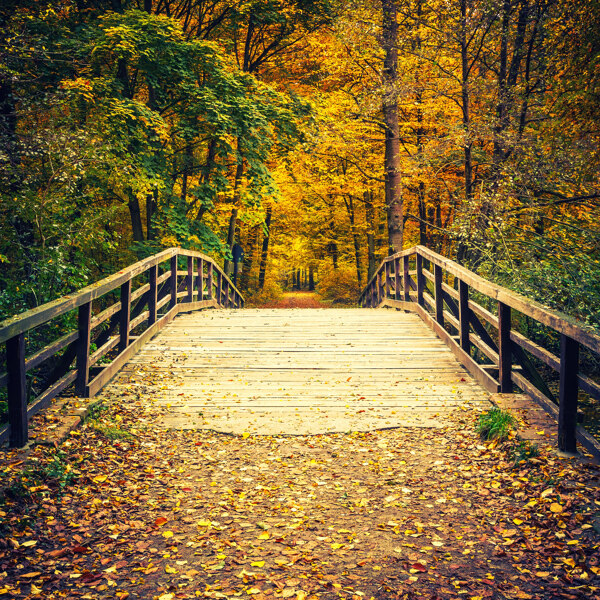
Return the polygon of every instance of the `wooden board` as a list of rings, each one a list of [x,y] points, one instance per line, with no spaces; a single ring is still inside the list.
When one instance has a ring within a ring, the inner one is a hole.
[[[218,310],[179,315],[134,356],[104,393],[143,398],[159,406],[166,428],[206,428],[239,434],[245,432],[275,435],[309,434],[406,426],[441,427],[444,423],[444,415],[453,410],[481,410],[489,407],[488,395],[457,362],[453,354],[416,315],[386,310],[328,309],[246,309],[242,311]]]

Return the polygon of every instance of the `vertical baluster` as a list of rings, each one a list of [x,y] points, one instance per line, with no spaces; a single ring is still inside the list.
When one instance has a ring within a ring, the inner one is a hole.
[[[435,306],[436,320],[442,327],[444,324],[444,313],[443,309],[444,305],[443,296],[442,281],[443,274],[442,267],[436,264],[434,267],[434,274],[435,296]]]
[[[424,290],[424,286],[423,263],[423,259],[421,255],[417,253],[416,258],[416,268],[417,290],[417,302],[420,306],[424,306],[424,296],[423,298]]]
[[[579,343],[565,334],[561,334],[560,353],[560,380],[559,403],[558,444],[560,451],[572,453],[577,453],[577,441],[576,437],[577,419],[578,395]]]
[[[401,289],[400,291],[401,286],[400,265],[400,258],[397,256],[394,260],[394,277],[395,281],[394,285],[395,291],[394,296],[397,301],[401,300]]]
[[[170,301],[169,305],[170,309],[176,306],[177,302],[177,298],[178,278],[177,274],[178,266],[178,256],[176,255],[171,257],[170,262],[170,269],[171,273],[170,280]]]
[[[187,294],[186,301],[190,304],[193,300],[193,260],[194,260],[192,256],[187,256],[187,269],[186,286]]]
[[[229,308],[229,284],[227,279],[223,278],[222,288],[223,292],[224,299],[223,300],[223,305],[225,308]]]
[[[213,264],[211,261],[208,265],[207,284],[207,296],[208,300],[212,300],[213,298]]]
[[[197,287],[198,293],[197,300],[201,302],[204,298],[204,262],[203,258],[198,258],[197,277]]]
[[[499,348],[499,375],[500,391],[503,393],[512,393],[512,344],[510,336],[511,326],[511,307],[502,302],[498,302],[498,326]]]
[[[403,258],[403,281],[404,299],[406,302],[410,302],[410,284],[409,261],[409,256],[405,255]]]
[[[119,319],[119,334],[120,338],[119,343],[119,351],[122,352],[128,347],[130,335],[130,314],[131,296],[132,282],[131,279],[121,285],[120,297],[121,305]]]
[[[77,370],[76,383],[76,393],[81,397],[88,397],[89,367],[90,338],[91,332],[91,321],[92,303],[90,301],[79,307],[78,314],[78,332],[79,336],[77,345],[76,366]]]
[[[8,410],[8,417],[10,428],[10,439],[9,443],[11,447],[21,447],[27,444],[28,438],[27,395],[25,360],[25,334],[22,333],[6,341],[6,360],[8,376],[7,394]]]
[[[220,271],[218,271],[217,274],[217,290],[216,294],[217,304],[222,307],[222,275]]]
[[[470,353],[470,341],[469,337],[470,323],[470,309],[468,305],[469,299],[469,288],[467,284],[461,280],[459,280],[459,324],[460,346],[465,352]]]
[[[384,297],[387,298],[391,297],[391,262],[388,260],[385,264],[385,293]]]
[[[156,322],[157,318],[157,287],[158,269],[158,265],[154,265],[149,268],[149,281],[150,287],[148,301],[148,307],[149,313],[148,326],[152,325]]]

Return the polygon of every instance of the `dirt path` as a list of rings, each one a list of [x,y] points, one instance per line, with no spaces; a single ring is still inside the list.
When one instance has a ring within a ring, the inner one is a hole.
[[[261,306],[261,308],[280,308],[284,309],[289,308],[303,308],[307,309],[324,308],[329,308],[329,304],[320,301],[316,293],[313,292],[297,291],[295,292],[288,292],[284,293],[282,299],[276,302],[272,302]]]
[[[3,472],[5,495],[0,510],[2,533],[0,541],[0,593],[2,598],[160,599],[165,600],[200,598],[309,599],[503,599],[600,598],[599,539],[600,517],[599,470],[591,464],[560,459],[543,449],[539,457],[514,468],[502,449],[481,443],[474,432],[474,418],[469,411],[456,411],[443,429],[398,429],[372,433],[293,437],[235,436],[193,431],[166,432],[157,425],[158,409],[147,396],[126,404],[115,394],[104,411],[66,441],[59,450],[37,446],[26,463],[16,464],[17,455],[6,454]]]

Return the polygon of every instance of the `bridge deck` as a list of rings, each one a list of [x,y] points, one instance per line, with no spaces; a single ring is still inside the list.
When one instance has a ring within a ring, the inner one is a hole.
[[[247,309],[242,311],[226,310],[194,312],[180,315],[132,359],[104,393],[111,394],[127,391],[142,394],[162,406],[166,426],[176,428],[207,428],[230,433],[306,434],[368,430],[402,426],[443,426],[443,414],[459,407],[488,408],[488,395],[457,362],[448,348],[413,314],[387,310],[336,309],[308,310]]]

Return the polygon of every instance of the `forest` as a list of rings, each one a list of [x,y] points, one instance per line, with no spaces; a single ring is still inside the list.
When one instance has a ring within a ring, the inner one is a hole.
[[[600,178],[600,0],[4,0],[0,7],[0,320],[62,296],[163,248],[176,246],[208,253],[230,270],[234,243],[245,250],[238,286],[251,298],[268,298],[294,282],[315,280],[322,296],[351,303],[384,256],[419,243],[454,259],[486,277],[568,313],[593,326],[600,326]]]

